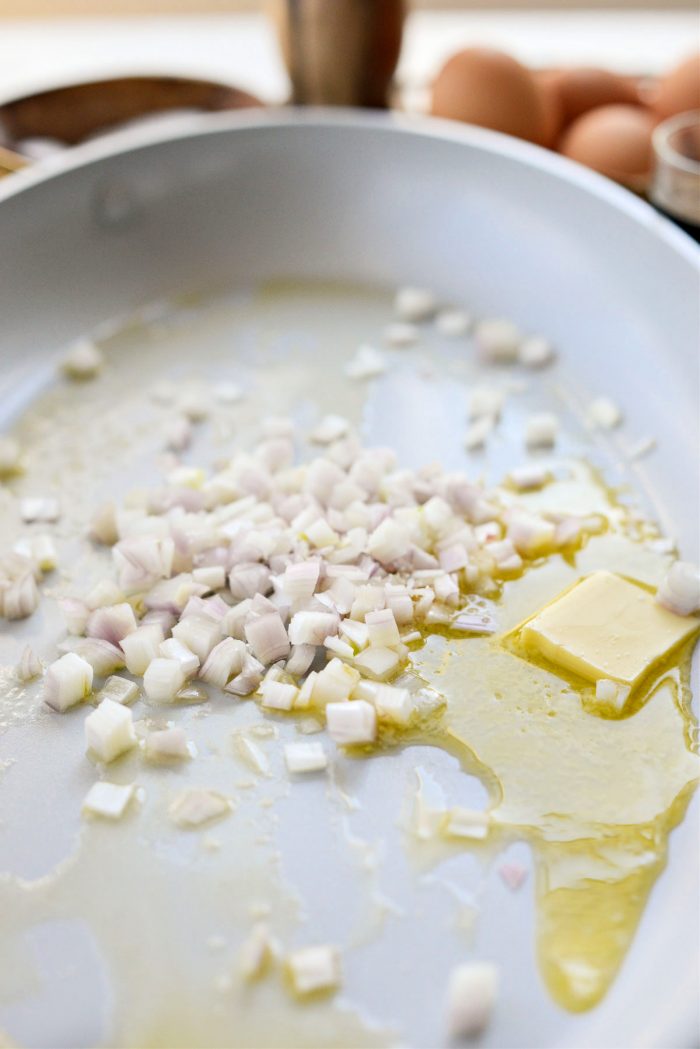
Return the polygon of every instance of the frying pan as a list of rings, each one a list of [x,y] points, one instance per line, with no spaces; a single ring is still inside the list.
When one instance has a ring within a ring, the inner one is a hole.
[[[165,129],[133,129],[77,148],[0,182],[0,424],[8,425],[44,386],[56,349],[107,320],[181,293],[197,295],[279,279],[341,282],[390,288],[402,284],[429,285],[445,300],[466,303],[478,314],[510,316],[525,329],[543,332],[562,348],[564,379],[571,389],[608,393],[621,404],[631,433],[657,438],[657,448],[635,471],[638,484],[687,557],[697,559],[699,254],[692,242],[648,206],[605,180],[538,148],[486,131],[356,112],[292,111],[191,117]],[[557,1010],[538,985],[531,953],[531,912],[525,903],[491,926],[483,950],[503,965],[517,985],[513,1007],[501,1009],[483,1044],[502,1046],[691,1046],[697,1044],[697,802],[673,835],[668,867],[658,883],[623,971],[604,1002],[592,1013],[574,1017]],[[438,1045],[437,1010],[444,975],[457,950],[447,931],[441,948],[430,936],[414,948],[430,956],[416,971],[399,969],[390,944],[378,950],[351,990],[359,1001],[382,981],[405,1004],[380,1020],[394,1025],[401,1044]],[[83,1029],[61,1025],[61,1007],[43,1013],[37,1000],[32,1023],[19,1011],[14,1037],[33,1045],[87,1044],[100,1038],[85,1008]],[[22,823],[34,836],[25,877],[35,876],[43,850],[41,798],[29,794]],[[3,824],[2,867],[15,870],[20,850]],[[375,799],[383,795],[410,757],[404,752],[375,785]],[[461,433],[463,410],[447,398],[445,427]],[[450,928],[450,899],[437,900],[432,917],[440,928]],[[319,844],[315,886],[322,886],[327,851]],[[427,970],[435,973],[435,986],[418,983]],[[18,632],[0,653],[8,663]],[[394,819],[377,800],[378,818]]]

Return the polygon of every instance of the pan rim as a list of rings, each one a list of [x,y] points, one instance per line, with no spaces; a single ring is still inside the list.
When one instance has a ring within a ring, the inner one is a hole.
[[[544,148],[489,129],[421,115],[337,108],[287,106],[191,115],[170,118],[160,126],[151,124],[114,131],[28,166],[0,182],[0,205],[52,180],[111,158],[178,141],[234,133],[238,130],[255,131],[301,129],[365,131],[369,133],[408,136],[463,145],[484,153],[491,153],[564,182],[626,216],[673,251],[700,274],[700,247],[685,233],[647,202],[603,176]]]

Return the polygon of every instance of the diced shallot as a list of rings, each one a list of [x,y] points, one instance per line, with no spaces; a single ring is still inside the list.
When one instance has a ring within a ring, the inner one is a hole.
[[[139,627],[133,632],[122,638],[120,645],[123,652],[127,669],[131,674],[143,675],[152,660],[158,656],[160,646],[164,637],[162,629],[159,624],[147,624]]]
[[[137,630],[137,623],[132,606],[126,602],[96,609],[91,614],[87,622],[86,629],[87,636],[105,639],[116,646],[130,634]]]
[[[555,524],[543,518],[527,512],[518,510],[510,515],[507,530],[507,537],[520,555],[531,557],[541,554],[553,546],[555,537]]]
[[[154,762],[163,761],[176,761],[189,759],[192,755],[191,746],[188,742],[185,731],[182,727],[177,726],[166,729],[150,732],[146,738],[144,750],[147,759]]]
[[[221,565],[213,565],[193,569],[192,576],[194,582],[204,587],[209,591],[213,591],[224,588],[226,581],[226,575],[225,568]]]
[[[229,610],[229,606],[225,603],[219,595],[214,595],[204,598],[197,595],[192,595],[188,600],[181,614],[181,620],[191,616],[200,616],[208,618],[217,623],[220,623]]]
[[[598,397],[589,404],[586,415],[588,424],[592,429],[612,430],[619,426],[622,421],[622,412],[618,405],[610,398],[606,397]]]
[[[472,324],[472,319],[469,314],[462,310],[453,308],[447,308],[438,312],[435,318],[435,327],[440,334],[450,338],[455,338],[463,336],[467,334]]]
[[[372,647],[364,650],[355,657],[354,663],[361,673],[377,681],[387,681],[397,672],[401,661],[397,652],[392,649],[381,647]]]
[[[472,1038],[482,1032],[489,1022],[497,994],[498,984],[498,973],[496,967],[489,963],[464,963],[457,966],[452,970],[449,982],[447,1007],[448,1013],[448,1031],[451,1038],[458,1039]]]
[[[89,790],[82,803],[82,812],[91,816],[96,816],[110,820],[121,819],[135,794],[136,789],[134,784],[117,784],[105,781],[97,781]]]
[[[671,566],[657,591],[656,599],[662,605],[676,614],[685,616],[700,611],[700,572],[697,566],[691,563],[682,561],[675,561]]]
[[[376,349],[369,345],[360,345],[355,354],[345,365],[345,373],[349,378],[357,380],[371,379],[386,372],[386,363],[382,354]]]
[[[55,523],[60,518],[60,505],[57,499],[52,497],[26,497],[20,501],[20,515],[24,523],[42,522],[49,523]]]
[[[258,563],[248,563],[235,565],[229,575],[229,586],[232,596],[239,600],[253,597],[257,594],[268,594],[272,588],[270,568]]]
[[[105,359],[101,351],[90,339],[81,339],[73,345],[65,355],[61,363],[62,370],[68,378],[81,381],[94,379],[102,368]]]
[[[474,451],[484,447],[494,429],[495,423],[493,417],[485,415],[471,422],[468,427],[465,436],[464,443],[467,451]]]
[[[114,560],[119,573],[119,585],[126,591],[146,587],[171,574],[175,548],[173,539],[144,536],[135,536],[120,541],[112,548]]]
[[[14,550],[23,554],[33,561],[41,572],[50,572],[55,569],[58,561],[57,552],[53,538],[49,535],[32,535],[14,545]]]
[[[596,703],[605,707],[609,707],[618,712],[622,710],[627,700],[630,691],[629,687],[615,681],[608,679],[600,679],[596,682],[595,693],[595,699]]]
[[[135,702],[139,695],[139,688],[136,683],[120,676],[115,675],[109,677],[97,694],[98,703],[108,699],[121,704],[130,705]]]
[[[173,659],[180,663],[184,675],[186,679],[193,677],[196,673],[200,665],[200,661],[197,655],[176,638],[172,637],[160,643],[157,654],[168,659]]]
[[[187,648],[194,653],[201,662],[205,660],[211,651],[221,638],[222,633],[220,624],[207,616],[199,615],[190,615],[180,621],[172,630],[173,637],[179,641]]]
[[[299,742],[285,743],[284,750],[285,762],[289,773],[298,774],[320,771],[327,767],[328,759],[321,743],[315,742]]]
[[[369,634],[367,625],[363,622],[358,622],[352,619],[346,619],[341,622],[340,629],[341,634],[351,643],[356,650],[360,650],[368,645]]]
[[[296,677],[300,677],[306,673],[309,669],[314,660],[316,653],[316,646],[308,644],[302,644],[298,645],[293,645],[289,657],[286,662],[285,668],[288,673]]]
[[[248,620],[245,626],[245,636],[254,656],[266,666],[288,656],[290,649],[290,641],[281,618],[278,612],[270,612]]]
[[[27,618],[35,612],[39,604],[40,597],[35,578],[31,571],[9,582],[6,586],[0,586],[0,614],[9,620],[18,620]]]
[[[412,345],[418,341],[420,333],[416,324],[405,321],[398,321],[390,324],[385,327],[383,333],[383,340],[386,345],[396,348],[404,348]]]
[[[42,664],[31,647],[28,644],[23,650],[15,671],[17,679],[24,683],[30,681],[39,676],[42,672]]]
[[[546,412],[540,412],[528,417],[525,428],[525,442],[528,448],[549,448],[555,444],[557,437],[559,424],[556,415]]]
[[[518,362],[528,368],[534,369],[543,367],[552,362],[556,355],[552,345],[544,338],[540,336],[530,336],[522,341],[519,347],[518,354]]]
[[[316,676],[313,687],[312,699],[316,705],[324,705],[330,702],[341,702],[349,699],[359,680],[360,675],[357,670],[337,658],[333,658]]]
[[[398,560],[407,554],[410,547],[410,538],[405,528],[392,518],[387,517],[373,532],[369,538],[367,546],[368,552],[379,561],[386,565]]]
[[[541,466],[535,465],[527,465],[512,470],[509,476],[509,480],[518,491],[530,491],[538,489],[544,486],[550,478],[549,472]]]
[[[327,637],[324,642],[324,646],[328,652],[339,656],[345,659],[351,659],[354,655],[354,650],[351,645],[343,641],[338,637]]]
[[[233,749],[237,757],[249,768],[258,775],[263,775],[267,776],[269,773],[269,762],[263,749],[252,739],[242,732],[237,732],[233,738]]]
[[[230,679],[242,671],[246,653],[246,646],[243,642],[229,637],[222,640],[212,649],[203,665],[199,676],[209,684],[224,688]]]
[[[87,662],[74,653],[67,653],[49,666],[44,677],[44,688],[43,697],[46,704],[59,712],[63,712],[87,697],[91,693],[93,678],[93,669]]]
[[[156,583],[148,592],[145,597],[145,603],[148,609],[170,611],[180,616],[192,596],[199,596],[206,591],[203,585],[195,581],[192,575],[184,572]]]
[[[289,955],[287,963],[294,990],[297,994],[303,996],[331,990],[338,986],[341,980],[340,955],[336,948],[327,945],[307,947],[296,951]]]
[[[337,635],[339,627],[339,616],[332,612],[313,612],[299,611],[292,617],[289,627],[289,639],[293,645],[321,645],[327,637]]]
[[[87,625],[87,621],[90,614],[89,609],[85,603],[78,598],[72,597],[64,597],[59,600],[59,606],[63,615],[63,619],[69,634],[83,634]]]
[[[522,568],[522,560],[515,548],[511,539],[507,538],[502,540],[492,542],[487,545],[486,549],[494,561],[499,572],[506,573],[518,571]]]
[[[468,406],[469,419],[473,421],[486,418],[497,420],[501,414],[505,399],[505,394],[503,390],[490,386],[477,386],[470,392]]]
[[[516,361],[521,341],[521,333],[515,324],[508,320],[502,319],[486,319],[477,324],[475,330],[475,338],[482,358],[486,363],[501,364],[510,364]]]
[[[174,659],[158,657],[151,661],[144,674],[143,680],[144,690],[149,699],[158,702],[169,702],[175,699],[179,691],[185,683],[185,676],[180,662]]]
[[[401,320],[411,322],[418,322],[426,320],[435,313],[437,306],[437,301],[435,296],[429,289],[413,286],[400,287],[396,293],[394,301],[394,311]]]
[[[374,705],[364,700],[355,700],[348,702],[330,702],[326,707],[327,728],[330,736],[335,742],[341,745],[353,745],[373,742],[376,738],[377,724],[377,717]]]
[[[331,414],[324,417],[311,434],[311,440],[320,444],[328,444],[341,438],[348,432],[349,424],[347,420],[338,415]]]
[[[85,729],[86,747],[100,760],[107,764],[135,745],[136,739],[131,710],[127,706],[105,698],[99,705],[85,720]]]
[[[456,613],[451,620],[451,627],[455,630],[478,634],[489,635],[495,633],[497,629],[497,624],[493,617],[478,608],[466,608]]]
[[[104,545],[112,545],[117,542],[119,535],[116,520],[116,508],[114,503],[109,502],[102,505],[93,516],[91,522],[89,536],[94,540]]]
[[[247,696],[253,693],[258,687],[263,679],[264,671],[264,665],[248,654],[244,662],[242,671],[225,686],[225,691],[238,696]]]
[[[400,637],[394,614],[391,609],[379,609],[366,613],[365,622],[368,628],[368,637],[369,645],[375,647],[385,647],[390,648],[400,643]]]
[[[261,687],[262,705],[269,709],[288,711],[292,709],[299,690],[294,685],[274,680],[265,680]]]
[[[124,595],[114,581],[110,579],[103,579],[93,586],[85,598],[85,604],[92,613],[97,609],[104,608],[111,605],[118,605],[124,601]]]
[[[124,655],[120,647],[115,646],[105,640],[96,638],[82,638],[72,639],[68,638],[57,646],[60,651],[71,652],[78,655],[92,667],[94,674],[100,677],[105,677],[125,666]]]
[[[378,717],[401,726],[407,725],[413,712],[414,704],[408,689],[384,684],[376,686],[373,701]]]
[[[199,788],[192,788],[183,792],[175,798],[168,810],[170,817],[175,824],[185,829],[195,828],[231,813],[232,806],[230,801],[226,797],[215,791]]]
[[[184,415],[178,415],[168,422],[164,432],[166,447],[172,451],[179,452],[183,451],[190,445],[192,438],[192,426],[190,420]]]
[[[490,827],[490,818],[488,813],[478,810],[469,809],[461,806],[457,806],[448,811],[444,827],[444,833],[449,837],[454,837],[463,839],[482,840],[487,837]]]
[[[301,562],[288,565],[280,582],[281,587],[291,602],[303,601],[309,599],[313,594],[318,583],[320,570],[320,563],[315,560]]]

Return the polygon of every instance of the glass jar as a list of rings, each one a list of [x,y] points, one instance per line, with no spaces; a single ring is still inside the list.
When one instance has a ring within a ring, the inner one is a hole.
[[[700,110],[680,114],[664,121],[658,125],[653,134],[653,146],[655,157],[655,164],[650,191],[650,197],[654,205],[674,220],[692,236],[700,242]]]

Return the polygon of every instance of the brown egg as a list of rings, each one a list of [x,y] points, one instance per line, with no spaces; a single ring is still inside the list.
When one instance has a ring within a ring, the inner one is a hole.
[[[689,57],[659,81],[657,89],[652,101],[652,105],[657,118],[662,119],[691,110],[700,109],[700,52]]]
[[[473,48],[458,53],[451,57],[439,73],[434,83],[431,111],[434,115],[453,119],[500,131],[534,142],[542,142],[544,138],[544,120],[543,105],[533,75],[511,56],[487,49]]]
[[[560,153],[640,192],[645,188],[652,166],[652,151],[651,138],[655,120],[648,111],[639,106],[619,105],[609,105],[592,110],[578,118],[566,131],[560,144]]]
[[[563,121],[566,125],[587,111],[598,107],[617,103],[634,105],[639,103],[639,97],[636,85],[627,78],[613,74],[607,70],[581,67],[563,70],[560,75],[558,88],[563,112]]]
[[[543,110],[543,131],[542,144],[550,148],[554,148],[558,139],[563,126],[564,116],[560,90],[561,71],[553,69],[535,71],[534,75],[540,94]]]

